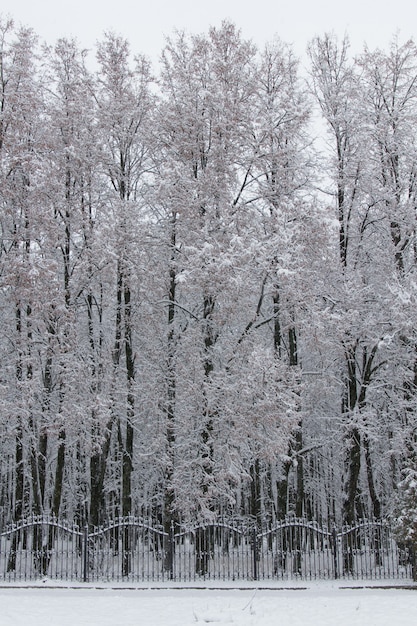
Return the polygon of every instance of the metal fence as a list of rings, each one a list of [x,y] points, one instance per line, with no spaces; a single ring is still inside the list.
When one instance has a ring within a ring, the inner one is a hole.
[[[397,543],[388,524],[383,521],[363,521],[353,526],[330,530],[303,519],[287,519],[261,530],[252,525],[222,522],[189,528],[172,524],[169,532],[147,520],[130,517],[116,520],[101,528],[83,528],[49,517],[31,517],[0,531],[0,581],[27,581],[43,578],[64,580],[154,582],[168,580],[180,581],[215,580],[294,580],[350,578],[355,579],[413,578],[412,556],[408,548]]]

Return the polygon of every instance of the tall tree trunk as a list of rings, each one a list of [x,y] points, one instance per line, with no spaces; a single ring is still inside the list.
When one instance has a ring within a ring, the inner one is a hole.
[[[301,417],[298,422],[298,426],[294,434],[294,442],[292,445],[292,449],[291,454],[294,458],[296,476],[295,485],[295,501],[294,512],[297,517],[302,517],[304,513],[304,462],[301,452],[303,448],[303,425]],[[297,332],[295,326],[291,326],[288,332],[289,354],[289,363],[290,367],[298,367],[298,345]]]
[[[15,482],[14,505],[14,511],[13,518],[15,522],[19,521],[23,516],[24,508],[24,487],[25,485],[24,474],[23,435],[22,416],[18,414],[17,419],[15,456]],[[15,327],[18,347],[16,363],[16,388],[22,387],[23,375],[23,371],[22,336],[22,317],[20,305],[17,304],[15,310]],[[7,563],[7,572],[14,571],[16,567],[17,547],[17,533],[14,533]]]
[[[360,473],[361,461],[361,436],[359,428],[353,423],[348,425],[345,437],[345,447],[346,445],[342,511],[342,515],[343,523],[349,525],[353,524],[355,519],[355,510],[358,494],[358,482]],[[358,403],[358,379],[356,359],[357,357],[357,344],[347,348],[345,352],[347,371],[347,375],[345,395],[342,401],[342,414],[350,423],[353,419],[353,415]]]
[[[209,488],[212,481],[213,469],[213,444],[214,416],[207,397],[206,391],[204,389],[204,406],[203,410],[204,422],[202,426],[201,436],[202,446],[202,468],[203,474],[201,487],[203,494],[208,494]],[[211,376],[214,368],[212,350],[216,341],[216,335],[213,327],[212,316],[215,305],[215,300],[213,296],[206,294],[203,301],[203,316],[204,324],[203,329],[204,351],[204,371],[205,385],[208,387],[211,383]]]
[[[132,485],[131,485],[133,466],[133,450],[134,430],[135,408],[135,395],[134,391],[135,375],[135,358],[133,353],[132,338],[132,321],[131,298],[131,290],[125,279],[124,290],[124,321],[125,357],[127,381],[127,404],[126,423],[125,442],[123,452],[122,491],[122,515],[126,516],[132,514]]]
[[[371,500],[372,506],[372,514],[375,519],[380,519],[381,515],[381,503],[376,491],[374,476],[369,437],[366,434],[363,438],[363,443],[365,459],[368,484],[369,492]]]
[[[249,512],[256,522],[259,527],[261,526],[261,521],[263,516],[261,496],[261,487],[260,464],[259,458],[256,458],[252,464],[250,468],[251,483],[250,488],[250,508]]]
[[[167,349],[167,396],[165,412],[166,416],[166,464],[164,472],[163,511],[163,524],[166,539],[165,552],[165,569],[172,572],[173,562],[172,543],[170,539],[171,535],[171,526],[174,521],[174,500],[175,496],[173,483],[175,458],[174,451],[176,437],[175,428],[176,381],[175,355],[176,345],[175,322],[176,284],[177,273],[176,268],[176,212],[173,211],[171,217],[171,239],[170,243],[171,253],[169,273],[168,316]]]

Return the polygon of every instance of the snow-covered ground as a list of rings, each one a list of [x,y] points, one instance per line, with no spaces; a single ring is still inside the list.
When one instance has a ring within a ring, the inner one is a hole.
[[[139,589],[113,588],[52,588],[47,584],[40,588],[3,586],[0,590],[0,626],[192,626],[210,624],[231,624],[242,626],[414,626],[417,622],[417,589],[385,588],[342,588],[350,583],[344,582],[339,586],[334,583],[309,584],[307,588],[265,589],[248,588],[244,589],[209,588],[205,589],[166,588],[162,589],[143,588]]]

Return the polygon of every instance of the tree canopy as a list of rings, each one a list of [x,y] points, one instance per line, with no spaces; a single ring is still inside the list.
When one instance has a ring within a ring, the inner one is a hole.
[[[76,40],[60,39],[53,47],[41,46],[34,32],[4,20],[0,24],[0,526],[30,513],[47,513],[97,525],[108,519],[147,510],[167,528],[176,519],[206,521],[221,516],[276,520],[290,514],[329,523],[350,523],[359,518],[388,516],[398,509],[397,487],[403,470],[415,473],[417,357],[416,297],[417,107],[417,48],[394,37],[388,51],[366,49],[352,59],[348,42],[328,33],[311,40],[306,80],[290,46],[277,39],[259,50],[228,21],[199,35],[176,32],[167,41],[158,71],[142,56],[132,58],[128,41],[109,32],[96,47],[97,66],[93,72]]]

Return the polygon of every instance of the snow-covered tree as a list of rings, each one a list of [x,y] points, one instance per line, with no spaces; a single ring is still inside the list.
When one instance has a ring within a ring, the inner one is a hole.
[[[97,127],[99,135],[100,151],[99,162],[107,182],[106,202],[111,213],[114,232],[110,241],[116,265],[114,275],[115,280],[114,333],[112,357],[113,365],[113,381],[111,417],[106,429],[104,446],[93,460],[92,469],[92,479],[96,510],[100,500],[111,435],[117,439],[118,453],[122,459],[120,513],[124,515],[132,514],[132,481],[134,446],[134,433],[138,426],[138,389],[136,379],[137,364],[134,344],[136,335],[142,331],[136,325],[140,288],[140,223],[146,219],[140,215],[144,205],[144,192],[146,175],[149,171],[149,148],[147,143],[148,121],[152,103],[150,91],[151,78],[149,64],[143,56],[135,58],[132,66],[128,42],[122,38],[110,33],[98,44],[97,55],[100,69],[97,75],[95,94],[97,105]]]
[[[39,243],[41,236],[42,206],[37,185],[41,167],[40,152],[43,141],[42,114],[39,77],[36,70],[36,37],[31,30],[23,28],[15,30],[12,21],[0,23],[0,99],[1,105],[0,128],[0,152],[1,254],[0,261],[2,318],[4,326],[4,336],[1,347],[2,411],[2,436],[5,453],[8,459],[14,446],[14,462],[12,471],[7,482],[11,491],[8,495],[8,520],[12,514],[17,519],[33,507],[39,507],[44,482],[41,474],[43,461],[38,457],[37,442],[37,414],[39,410],[36,393],[40,383],[40,373],[36,366],[37,325],[40,319],[38,281],[46,278],[39,252]]]

